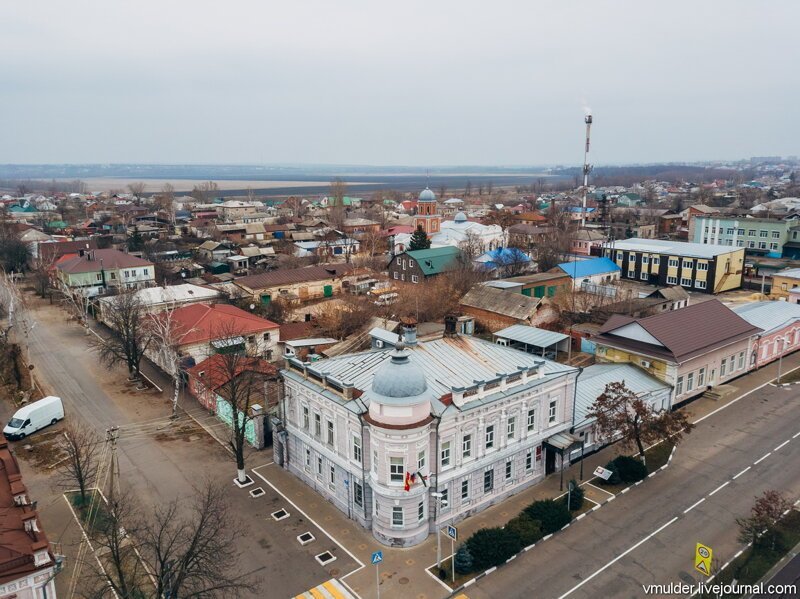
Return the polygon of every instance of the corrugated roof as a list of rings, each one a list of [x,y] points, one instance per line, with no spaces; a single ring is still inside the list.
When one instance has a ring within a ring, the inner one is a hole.
[[[570,276],[576,279],[595,275],[621,271],[620,267],[610,259],[605,257],[600,257],[589,259],[562,263],[557,266]]]
[[[243,277],[237,278],[234,284],[254,290],[289,284],[332,279],[348,274],[354,269],[353,265],[342,263],[340,264],[328,264],[290,269],[280,269]]]
[[[429,275],[438,274],[453,267],[461,252],[459,248],[451,246],[433,248],[422,250],[407,251],[406,255],[416,261],[424,274]]]
[[[743,250],[743,248],[728,246],[650,239],[632,238],[626,240],[622,240],[604,243],[602,247],[610,249],[650,253],[668,254],[678,256],[696,257],[709,259],[720,255]]]
[[[209,305],[203,304],[193,304],[172,310],[171,316],[180,345],[191,344],[234,335],[243,335],[280,328],[278,324],[249,313],[234,306],[222,304]]]
[[[601,328],[597,341],[617,346],[624,346],[644,351],[652,350],[656,353],[663,353],[679,362],[681,362],[716,348],[760,332],[760,328],[753,326],[715,298],[707,301],[679,309],[639,319],[614,314]],[[663,347],[613,334],[619,329],[631,323],[636,323],[661,343]]]
[[[517,293],[482,285],[475,285],[460,301],[460,305],[476,308],[520,320],[529,319],[536,311],[541,299],[527,296]]]
[[[568,339],[568,335],[535,327],[520,324],[511,326],[496,332],[493,336],[539,347],[548,347],[566,339]]]
[[[152,262],[131,255],[114,249],[96,249],[88,251],[84,256],[77,256],[65,259],[57,264],[57,268],[64,272],[73,274],[94,272],[99,271],[103,268],[107,270],[112,269],[145,267],[154,266]]]
[[[761,301],[741,305],[733,308],[735,313],[752,325],[763,329],[764,334],[770,334],[786,327],[800,320],[800,305],[783,301]]]
[[[659,404],[662,399],[667,401],[667,406],[671,392],[671,386],[652,376],[638,367],[628,363],[617,364],[598,364],[586,367],[582,370],[577,379],[574,415],[574,422],[576,427],[584,425],[588,423],[586,416],[597,397],[603,393],[607,384],[614,382],[624,382],[626,387],[644,399],[651,398],[659,402],[657,407],[663,407]]]

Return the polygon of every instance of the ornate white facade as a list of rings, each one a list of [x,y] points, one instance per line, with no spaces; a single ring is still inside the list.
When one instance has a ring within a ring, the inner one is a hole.
[[[572,427],[576,369],[478,339],[447,334],[444,338],[417,344],[414,327],[407,327],[404,336],[408,346],[375,350],[309,363],[290,358],[283,373],[285,382],[284,419],[275,434],[275,459],[345,513],[373,531],[375,538],[386,545],[411,546],[422,542],[437,525],[459,521],[539,481],[560,464],[560,457],[544,442]],[[447,505],[440,510],[432,492],[444,493]],[[405,488],[410,474],[415,479]]]

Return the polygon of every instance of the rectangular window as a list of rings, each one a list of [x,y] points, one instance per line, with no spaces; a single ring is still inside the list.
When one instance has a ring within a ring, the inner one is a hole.
[[[417,461],[417,469],[418,471],[422,471],[425,467],[426,458],[426,454],[424,450],[418,452]]]
[[[371,465],[373,472],[377,473],[378,469],[378,454],[377,450],[373,450],[372,463]]]
[[[726,230],[726,234],[729,235],[733,235],[734,233],[734,228],[730,227],[729,226]]]
[[[648,280],[649,278],[649,276],[647,272],[646,271],[642,271],[640,274],[640,279],[643,280]]]
[[[677,284],[677,277],[672,276],[668,276],[667,279],[667,283],[671,285],[673,285]]]
[[[661,265],[660,264],[660,257],[656,257],[658,256],[652,258],[652,265],[657,266]]]
[[[315,435],[319,437],[321,434],[321,418],[320,414],[316,414],[314,415],[315,423]]]
[[[462,457],[465,458],[471,457],[471,434],[467,434],[463,436],[462,443]]]
[[[675,390],[676,388],[676,396],[678,396],[682,395],[683,391],[683,376],[681,376],[677,378]]]
[[[617,251],[616,254],[616,260],[620,261],[623,260],[623,254],[621,251]]]
[[[748,236],[751,237],[755,237],[756,233],[756,231],[752,229],[748,230]]]
[[[509,417],[507,423],[507,439],[514,439],[515,435],[515,431],[516,419],[515,417]]]
[[[445,487],[440,490],[441,495],[440,502],[441,507],[442,511],[446,510],[450,507],[449,500],[449,489]]]
[[[353,458],[356,462],[361,463],[362,461],[362,451],[361,440],[359,436],[353,436]]]
[[[767,238],[768,236],[768,231],[766,230],[760,230],[759,233],[759,237],[762,238]]]
[[[668,262],[668,266],[671,267],[677,268],[679,264],[679,262],[677,258],[670,258]]]
[[[442,443],[440,452],[441,458],[441,464],[442,468],[449,467],[451,462],[451,441],[446,441]]]
[[[549,423],[552,424],[556,422],[557,404],[556,400],[550,402],[549,407]]]
[[[740,369],[744,368],[745,358],[745,352],[741,352],[738,356],[738,369]]]
[[[143,274],[146,275],[150,274],[148,272],[148,268],[144,268],[143,270]]]
[[[635,270],[629,270],[628,273],[628,277],[631,278],[635,278]]]
[[[775,239],[779,239],[780,237],[780,232],[776,231],[773,231],[771,235],[772,238]]]
[[[422,521],[424,518],[424,502],[420,501],[418,504],[418,521]]]
[[[417,283],[419,279],[418,280],[418,275],[411,275],[411,280],[413,283]]]
[[[404,524],[403,509],[401,506],[393,506],[392,511],[392,527],[403,527]]]
[[[486,493],[491,491],[493,487],[494,477],[494,470],[488,470],[484,472],[484,492]]]
[[[739,247],[744,247],[744,240],[740,240],[742,239],[736,241],[736,246]]]
[[[463,480],[461,484],[461,497],[462,501],[468,500],[469,498],[469,481],[467,480]]]
[[[309,409],[307,406],[303,406],[302,410],[303,416],[303,428],[306,430],[310,429],[309,428]]]
[[[334,443],[334,425],[332,421],[329,420],[326,422],[327,426],[327,444],[332,446]]]
[[[690,286],[692,285],[692,281],[691,278],[687,278],[683,277],[681,279],[681,285],[684,286]]]
[[[318,457],[317,460],[317,476],[321,478],[322,476],[323,465],[323,461],[322,457]]]
[[[705,368],[701,368],[698,372],[698,387],[702,387],[705,383]]]
[[[305,462],[306,469],[310,470],[311,464],[311,450],[307,448],[305,451],[306,451]]]
[[[647,255],[643,255],[642,258],[642,264],[645,265],[649,263],[649,258]]]
[[[682,268],[691,270],[693,267],[693,262],[690,260],[683,260],[682,264]]]
[[[363,488],[361,484],[357,482],[354,482],[354,501],[357,506],[363,507]]]
[[[536,413],[535,409],[530,409],[527,413],[527,431],[535,431],[535,419]]]
[[[695,283],[695,287],[701,289],[705,289],[707,285],[706,286],[706,281],[700,280],[696,280]]]
[[[738,235],[743,235],[745,234],[745,230],[743,228],[739,228],[741,229],[738,229]]]
[[[486,427],[485,440],[485,445],[486,449],[491,449],[494,445],[494,425],[490,425]]]
[[[759,242],[759,249],[767,249],[767,242]]]
[[[513,465],[512,461],[507,461],[505,465],[505,476],[506,480],[510,480],[512,478],[513,472]]]
[[[404,461],[402,457],[390,457],[390,482],[403,482],[405,473],[404,468]]]
[[[727,359],[725,358],[721,361],[720,373],[721,377],[726,375],[727,367]]]
[[[329,484],[331,488],[335,488],[335,468],[334,466],[330,466],[329,477]]]
[[[752,249],[756,247],[756,245],[755,241],[748,241],[748,243],[747,247]]]
[[[697,266],[697,270],[700,271],[707,271],[708,269],[708,263],[702,262],[698,262]]]
[[[525,465],[526,470],[530,470],[532,467],[532,457],[533,459],[532,451],[533,450],[529,449],[526,454],[526,458]]]
[[[687,375],[686,384],[686,388],[687,392],[689,392],[693,390],[694,386],[694,373],[690,373]]]
[[[770,249],[773,250],[777,250],[779,246],[779,244],[777,243],[770,243]]]
[[[731,373],[735,371],[735,361],[736,357],[737,356],[733,355],[729,358],[730,371]]]

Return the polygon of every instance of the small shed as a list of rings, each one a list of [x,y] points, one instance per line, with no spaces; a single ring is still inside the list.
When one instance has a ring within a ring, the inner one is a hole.
[[[498,344],[556,360],[559,352],[569,352],[569,335],[525,325],[513,325],[494,333],[494,341]]]

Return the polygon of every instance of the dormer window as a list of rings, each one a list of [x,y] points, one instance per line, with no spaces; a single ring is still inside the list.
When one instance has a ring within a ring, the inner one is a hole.
[[[24,523],[24,527],[26,532],[39,532],[37,522],[35,517],[27,519]]]
[[[50,557],[48,551],[44,550],[45,551],[39,551],[34,554],[34,561],[36,566],[40,566],[51,562]]]
[[[28,503],[26,495],[23,493],[24,494],[19,494],[15,496],[14,497],[14,501],[15,505],[19,506],[26,505]]]

